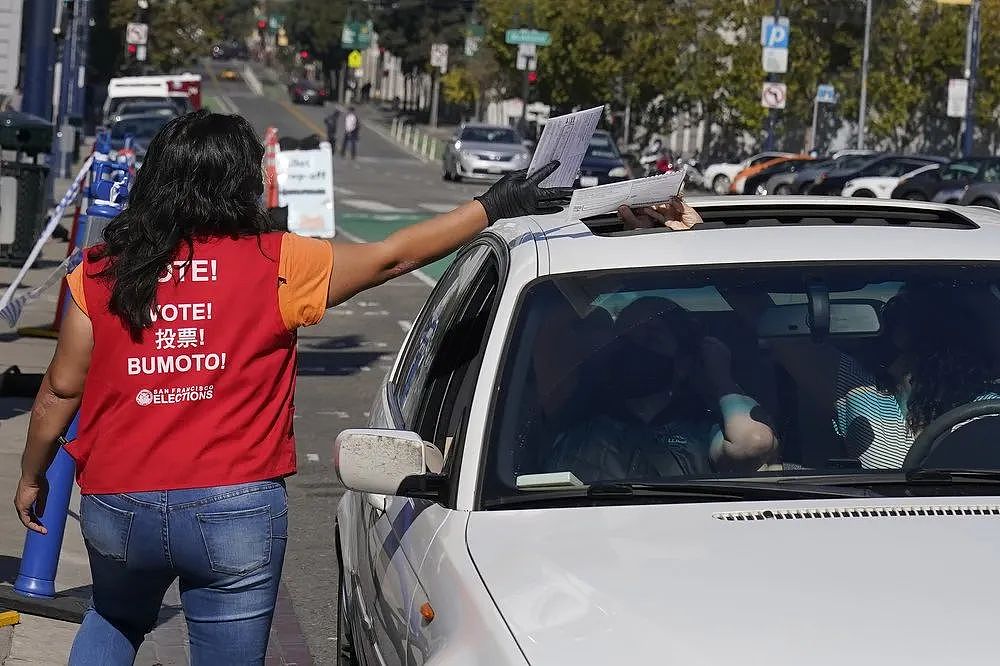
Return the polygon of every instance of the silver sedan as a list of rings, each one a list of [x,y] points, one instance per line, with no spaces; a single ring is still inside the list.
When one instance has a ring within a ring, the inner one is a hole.
[[[443,156],[442,171],[445,180],[460,181],[465,178],[472,179],[495,179],[509,172],[526,168],[530,163],[531,154],[524,144],[522,138],[514,129],[504,126],[477,124],[462,125],[448,143]]]

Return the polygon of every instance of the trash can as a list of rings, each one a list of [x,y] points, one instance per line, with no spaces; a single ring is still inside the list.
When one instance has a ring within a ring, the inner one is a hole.
[[[20,265],[28,256],[44,225],[47,200],[46,186],[49,166],[37,163],[39,155],[50,151],[53,133],[52,125],[43,119],[27,114],[7,111],[0,114],[0,265]]]

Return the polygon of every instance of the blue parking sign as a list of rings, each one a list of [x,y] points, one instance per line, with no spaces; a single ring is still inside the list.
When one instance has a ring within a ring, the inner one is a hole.
[[[790,23],[788,17],[779,17],[776,22],[774,16],[766,16],[762,18],[762,25],[761,42],[764,47],[769,48],[777,48],[788,49],[790,30]]]
[[[836,92],[834,86],[829,84],[820,84],[817,89],[816,97],[816,101],[820,103],[836,103]]]

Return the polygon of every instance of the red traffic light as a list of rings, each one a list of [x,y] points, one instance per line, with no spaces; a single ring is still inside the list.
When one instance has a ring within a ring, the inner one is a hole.
[[[309,58],[309,54],[307,50],[303,50],[299,52],[299,57],[304,60]]]
[[[537,71],[529,71],[527,77],[528,82],[533,85],[537,83],[538,77]]]
[[[258,20],[257,25],[257,26],[259,30],[263,30],[266,28],[267,24],[268,23],[264,19]]]
[[[131,55],[136,55],[137,51],[137,45],[133,44],[128,44],[127,47],[127,52]]]

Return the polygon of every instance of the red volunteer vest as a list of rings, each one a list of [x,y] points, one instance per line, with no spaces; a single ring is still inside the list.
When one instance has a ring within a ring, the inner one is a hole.
[[[152,327],[144,331],[141,342],[133,341],[127,328],[108,309],[110,290],[105,282],[94,278],[106,262],[84,260],[84,289],[95,341],[83,396],[78,438],[67,447],[77,464],[77,477],[83,493],[97,494],[209,487],[261,480],[293,474],[296,468],[293,429],[293,400],[296,371],[296,337],[283,323],[277,299],[278,267],[282,236],[279,232],[235,240],[224,238],[195,243],[193,260],[186,264],[184,249],[159,283]]]

